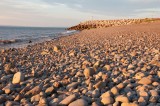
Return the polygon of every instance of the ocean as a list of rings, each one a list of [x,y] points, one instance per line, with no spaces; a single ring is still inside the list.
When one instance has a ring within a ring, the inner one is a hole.
[[[78,31],[72,30],[74,31],[69,31],[65,30],[66,28],[47,27],[16,27],[4,26],[0,26],[0,47],[1,49],[8,48],[17,48],[24,47],[28,45],[32,45],[33,44],[42,42],[47,41],[54,39],[58,37],[69,35],[74,33]]]

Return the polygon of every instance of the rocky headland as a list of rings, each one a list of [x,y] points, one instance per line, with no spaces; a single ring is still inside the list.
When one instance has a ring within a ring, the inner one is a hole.
[[[160,106],[160,22],[147,23],[112,27],[86,30],[84,30],[77,34],[60,38],[55,40],[45,42],[22,48],[15,49],[15,48],[0,50],[0,106],[76,106]]]

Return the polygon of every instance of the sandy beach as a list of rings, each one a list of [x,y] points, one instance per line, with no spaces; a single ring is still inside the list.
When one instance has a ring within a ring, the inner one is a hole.
[[[18,105],[25,106],[160,106],[160,22],[151,22],[149,23],[144,23],[140,24],[116,26],[105,28],[99,28],[80,31],[82,32],[72,35],[63,37],[53,40],[18,49],[12,48],[13,49],[0,50],[0,106],[20,106]]]

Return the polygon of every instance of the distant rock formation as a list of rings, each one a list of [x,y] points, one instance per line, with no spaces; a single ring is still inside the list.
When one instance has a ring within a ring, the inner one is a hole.
[[[93,20],[82,22],[79,24],[75,26],[73,26],[67,29],[68,30],[82,30],[86,29],[99,28],[104,28],[114,26],[128,25],[131,24],[137,24],[145,22],[147,22],[160,21],[160,18],[147,18],[143,19],[127,19],[113,20]]]

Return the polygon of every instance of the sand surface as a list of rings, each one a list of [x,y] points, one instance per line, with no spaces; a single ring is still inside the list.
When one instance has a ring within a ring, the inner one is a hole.
[[[135,106],[160,106],[160,34],[160,22],[154,22],[152,23],[138,24],[96,29],[84,30],[77,34],[60,38],[55,40],[37,44],[32,46],[25,47],[25,48],[1,50],[0,55],[0,104],[22,105],[33,106],[31,105],[46,106],[55,106],[59,105],[64,106],[85,106]]]

